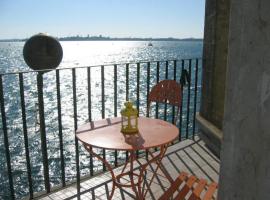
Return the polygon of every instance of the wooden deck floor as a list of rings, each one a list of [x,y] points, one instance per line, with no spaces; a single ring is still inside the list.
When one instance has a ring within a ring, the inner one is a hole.
[[[196,139],[195,141],[191,140],[186,140],[172,146],[168,148],[168,150],[162,162],[166,169],[174,180],[181,171],[185,171],[198,177],[218,182],[219,171],[220,163],[219,159],[209,151],[202,141]],[[95,199],[100,200],[107,199],[109,195],[111,189],[112,183],[109,172],[104,174],[97,176],[81,182],[81,199]],[[169,183],[164,176],[161,171],[158,171],[159,176],[154,178],[154,180],[150,187],[150,190],[147,194],[146,199],[158,199],[170,184]],[[46,200],[71,199],[77,199],[77,195],[76,184],[72,185],[57,191],[49,194],[38,199]],[[114,194],[113,199],[135,199],[132,190],[128,189],[122,190],[116,189]],[[153,166],[148,169],[146,179],[149,181],[152,171],[155,166]],[[115,169],[116,173],[120,171],[122,167]]]

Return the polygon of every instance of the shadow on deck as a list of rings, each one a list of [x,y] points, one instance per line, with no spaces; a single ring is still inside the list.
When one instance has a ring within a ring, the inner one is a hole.
[[[181,171],[184,171],[195,175],[200,178],[203,178],[209,181],[218,181],[220,162],[218,158],[209,151],[203,142],[197,138],[194,140],[185,140],[168,148],[166,155],[163,159],[162,162],[164,166],[173,179],[175,179]],[[104,200],[108,198],[112,185],[110,174],[107,172],[102,174],[81,182],[81,199],[93,199]],[[160,171],[158,171],[158,176],[155,177],[150,187],[148,186],[149,180],[156,165],[152,165],[147,171],[146,182],[145,189],[149,188],[149,192],[147,194],[146,199],[158,199],[170,185],[168,181]],[[44,196],[39,198],[43,200],[73,199],[77,199],[76,183]],[[133,191],[129,188],[121,190],[117,188],[112,199],[119,199],[124,200],[131,199],[135,199]],[[122,170],[122,166],[114,170],[116,173]]]

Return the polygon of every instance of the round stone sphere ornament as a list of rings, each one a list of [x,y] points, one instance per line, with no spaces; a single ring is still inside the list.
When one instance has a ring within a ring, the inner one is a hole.
[[[50,70],[54,69],[58,67],[62,59],[63,55],[63,51],[61,45],[58,40],[53,37],[43,33],[39,33],[39,34],[33,36],[27,40],[24,46],[23,51],[24,60],[29,67],[34,70]]]

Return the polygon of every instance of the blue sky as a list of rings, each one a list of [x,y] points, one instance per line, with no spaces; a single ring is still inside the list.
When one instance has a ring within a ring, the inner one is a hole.
[[[205,0],[0,0],[0,39],[15,38],[26,38],[40,32],[45,32],[57,37],[76,35],[101,35],[115,37],[170,37],[183,38],[190,37],[203,38],[204,16]]]

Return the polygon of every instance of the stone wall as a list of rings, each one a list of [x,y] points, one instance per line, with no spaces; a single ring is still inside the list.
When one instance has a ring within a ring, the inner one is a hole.
[[[228,63],[224,120],[223,130],[224,134],[221,156],[221,165],[218,200],[266,200],[270,199],[270,102],[270,11],[270,0],[238,0],[231,3]]]
[[[230,0],[206,0],[204,38],[203,61],[203,72],[202,93],[202,97],[200,113],[197,117],[199,124],[201,127],[201,136],[210,147],[218,154],[219,154],[222,135],[222,129],[224,110],[225,89],[226,71],[227,62],[228,40],[229,21],[230,5]],[[216,127],[214,129],[209,128],[209,124]],[[213,133],[212,130],[220,130],[217,132]]]

